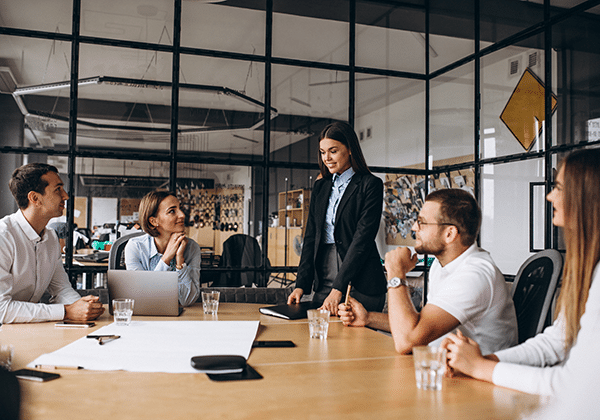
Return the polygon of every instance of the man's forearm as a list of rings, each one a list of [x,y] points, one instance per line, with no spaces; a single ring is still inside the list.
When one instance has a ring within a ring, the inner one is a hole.
[[[375,329],[390,332],[389,317],[387,313],[375,312],[369,312],[366,324],[366,326]]]
[[[388,301],[389,327],[393,337],[396,349],[399,353],[410,353],[414,344],[411,339],[411,334],[418,323],[419,315],[411,301],[409,291],[406,286],[401,286],[396,288],[390,288],[388,291]]]

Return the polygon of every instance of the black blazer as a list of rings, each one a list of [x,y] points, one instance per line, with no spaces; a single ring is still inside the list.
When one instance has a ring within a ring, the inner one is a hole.
[[[336,248],[342,263],[332,287],[345,293],[349,283],[361,293],[372,296],[386,293],[386,281],[375,240],[381,219],[383,199],[383,181],[371,174],[354,174],[341,199],[337,211],[334,226],[334,236]],[[300,288],[306,293],[319,289],[319,280],[316,273],[315,264],[320,242],[325,231],[324,225],[332,184],[332,176],[319,180],[314,184],[296,282],[296,287]]]

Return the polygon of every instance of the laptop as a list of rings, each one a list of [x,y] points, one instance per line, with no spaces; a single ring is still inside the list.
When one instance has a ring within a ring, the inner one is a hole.
[[[178,296],[178,273],[174,271],[150,271],[108,270],[107,277],[107,281],[109,297],[109,311],[112,315],[112,300],[119,298],[129,298],[134,299],[134,308],[133,315],[156,316],[177,316],[181,314],[184,309],[179,305]]]

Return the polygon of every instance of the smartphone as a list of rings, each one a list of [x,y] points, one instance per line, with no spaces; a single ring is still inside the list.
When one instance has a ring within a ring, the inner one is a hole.
[[[89,328],[95,326],[95,322],[80,322],[68,320],[63,321],[55,324],[56,329],[57,328]]]
[[[47,372],[43,371],[28,369],[21,369],[13,372],[17,378],[35,381],[44,382],[60,378],[60,374]]]
[[[295,345],[292,341],[286,340],[272,340],[270,341],[254,341],[252,347],[258,348],[273,347],[295,347]]]

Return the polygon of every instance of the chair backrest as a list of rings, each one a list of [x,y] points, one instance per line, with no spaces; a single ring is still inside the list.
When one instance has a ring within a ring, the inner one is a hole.
[[[238,268],[245,267],[260,267],[262,260],[262,253],[259,245],[256,239],[248,235],[242,234],[235,234],[228,238],[223,244],[223,250],[220,261],[220,267],[234,267]],[[250,287],[254,284],[261,286],[267,285],[264,281],[262,273],[253,272],[228,271],[221,274],[219,278],[213,282],[212,287],[238,287],[243,286]]]
[[[144,231],[140,231],[124,235],[119,238],[112,244],[109,255],[109,266],[108,268],[112,270],[117,269],[125,269],[124,262],[124,250],[128,240],[134,237],[140,236],[144,234]]]
[[[247,287],[212,287],[208,288],[202,288],[201,291],[219,291],[220,295],[219,302],[251,303],[266,304],[275,305],[279,305],[287,303],[288,296],[290,295],[292,290],[288,288]],[[200,295],[196,302],[202,302],[201,294]]]
[[[512,291],[513,299],[517,316],[520,343],[541,332],[545,326],[548,313],[562,271],[563,259],[559,251],[551,249],[539,252],[527,259],[520,268],[515,278]]]

